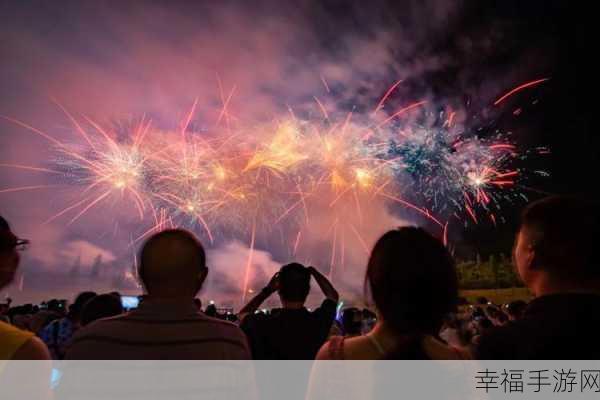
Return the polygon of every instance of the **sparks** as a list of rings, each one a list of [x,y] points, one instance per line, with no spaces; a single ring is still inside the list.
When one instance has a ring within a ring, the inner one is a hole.
[[[539,79],[528,82],[518,86],[508,92],[496,100],[493,104],[496,106],[498,105],[506,99],[516,93],[526,88],[538,85],[539,84],[549,80],[551,78],[541,78],[543,79]]]

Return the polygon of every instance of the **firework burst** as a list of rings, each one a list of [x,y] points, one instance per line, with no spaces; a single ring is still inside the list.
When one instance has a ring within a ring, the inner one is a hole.
[[[145,119],[108,130],[89,118],[76,119],[61,106],[80,138],[80,144],[62,142],[45,132],[11,118],[6,119],[48,140],[56,150],[55,159],[48,165],[39,166],[2,163],[0,167],[60,176],[60,183],[49,185],[30,185],[0,189],[4,193],[59,187],[63,185],[78,187],[79,199],[49,217],[48,221],[67,217],[70,224],[110,199],[130,205],[141,219],[153,222],[133,243],[160,229],[177,226],[196,228],[212,242],[221,236],[244,237],[253,244],[278,229],[292,256],[298,254],[312,224],[326,224],[331,243],[330,275],[336,265],[344,265],[346,242],[352,240],[367,253],[370,249],[362,235],[370,222],[364,215],[375,198],[404,209],[438,227],[445,240],[449,221],[456,219],[465,224],[489,220],[494,224],[502,217],[502,205],[525,198],[522,184],[527,172],[522,166],[525,156],[548,153],[547,149],[521,151],[511,136],[493,125],[471,126],[454,111],[432,111],[429,100],[408,101],[395,110],[384,113],[385,102],[402,82],[397,80],[383,95],[372,112],[363,115],[341,114],[326,108],[327,102],[314,98],[319,118],[280,117],[259,126],[241,126],[230,121],[230,102],[234,89],[227,97],[222,93],[223,106],[212,132],[201,133],[190,130],[196,107],[196,101],[176,130],[168,131],[156,129]],[[524,83],[497,98],[492,106],[498,106],[511,96],[545,82],[546,78]],[[547,175],[546,171],[535,171],[540,175]]]

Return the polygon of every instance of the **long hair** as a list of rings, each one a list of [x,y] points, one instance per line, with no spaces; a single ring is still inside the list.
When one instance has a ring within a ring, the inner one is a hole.
[[[365,287],[369,292],[381,317],[392,330],[399,334],[419,335],[430,334],[437,335],[446,315],[455,310],[458,300],[458,284],[454,260],[443,244],[421,228],[411,227],[402,227],[385,233],[377,242],[370,255],[365,280]]]

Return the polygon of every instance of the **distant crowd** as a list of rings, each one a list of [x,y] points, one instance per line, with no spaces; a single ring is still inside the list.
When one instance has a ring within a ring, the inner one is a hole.
[[[215,304],[203,306],[197,296],[209,272],[203,246],[192,233],[179,229],[165,230],[150,237],[140,249],[138,273],[145,293],[131,309],[119,293],[81,292],[71,304],[55,299],[36,305],[13,306],[9,300],[0,306],[0,359],[280,359],[542,359],[600,359],[600,351],[593,346],[600,323],[600,273],[595,250],[600,224],[597,204],[582,199],[556,196],[533,202],[523,212],[513,251],[514,268],[534,297],[530,302],[516,301],[506,304],[494,304],[483,297],[471,305],[460,298],[455,262],[441,241],[419,227],[402,227],[385,233],[374,245],[368,261],[365,277],[365,293],[374,310],[351,307],[339,310],[339,294],[329,280],[316,268],[295,263],[286,264],[237,312],[220,313]],[[20,254],[30,243],[14,234],[6,220],[0,217],[0,289],[11,283],[19,266]],[[324,299],[315,310],[305,308],[312,280],[319,287]],[[281,303],[281,308],[261,312],[261,305],[276,293]]]

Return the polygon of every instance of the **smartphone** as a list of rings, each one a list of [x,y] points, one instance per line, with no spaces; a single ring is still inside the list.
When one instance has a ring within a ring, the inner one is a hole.
[[[139,305],[139,297],[137,296],[121,296],[121,302],[122,306],[125,310],[129,310],[137,308]]]

